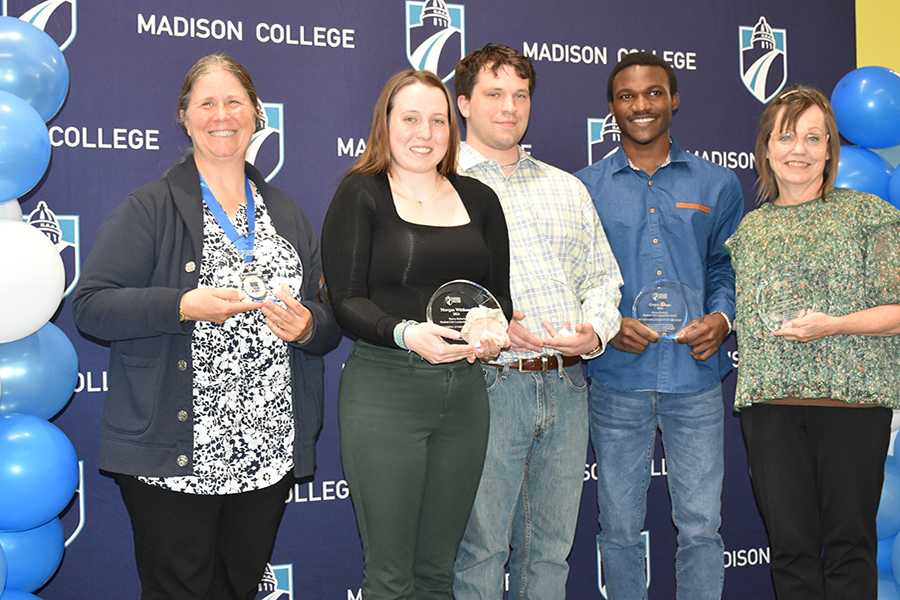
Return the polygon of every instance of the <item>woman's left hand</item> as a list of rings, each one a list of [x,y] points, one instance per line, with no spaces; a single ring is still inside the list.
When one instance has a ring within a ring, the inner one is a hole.
[[[833,334],[832,327],[834,318],[824,313],[803,309],[796,318],[784,323],[783,327],[771,333],[770,335],[784,338],[785,340],[807,342]]]
[[[303,342],[312,334],[313,320],[311,312],[299,302],[292,297],[288,286],[284,284],[281,290],[274,293],[282,304],[271,301],[265,301],[261,309],[267,325],[279,338],[289,342]]]

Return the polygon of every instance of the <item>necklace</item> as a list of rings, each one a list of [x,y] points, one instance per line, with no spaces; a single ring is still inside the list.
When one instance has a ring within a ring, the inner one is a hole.
[[[391,175],[389,175],[390,180],[409,198],[418,203],[419,206],[421,207],[427,202],[434,198],[438,192],[440,188],[440,180],[436,180],[434,192],[427,198],[423,200],[418,200],[400,184],[398,180]]]
[[[517,165],[520,161],[520,159],[517,159],[515,162],[507,165],[501,165],[501,169],[504,169],[511,168]]]

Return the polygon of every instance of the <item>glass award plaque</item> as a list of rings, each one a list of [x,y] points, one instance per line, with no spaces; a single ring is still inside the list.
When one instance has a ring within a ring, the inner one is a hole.
[[[283,284],[287,284],[292,297],[299,301],[301,297],[300,293],[303,280],[303,267],[298,254],[288,241],[276,234],[257,232],[241,236],[247,238],[250,249],[237,251],[241,260],[235,260],[233,253],[222,257],[215,266],[219,280],[225,280],[224,286],[238,289],[244,292],[244,302],[262,302],[267,300],[279,302],[274,293],[281,290]],[[244,258],[249,257],[253,259],[248,261]]]
[[[802,264],[782,264],[768,271],[763,277],[756,291],[755,310],[770,330],[781,329],[784,323],[797,317],[802,309],[817,310],[824,310],[822,303],[823,295],[827,295],[828,287],[827,279],[822,271]]]
[[[659,334],[661,339],[677,339],[677,332],[692,320],[703,315],[703,305],[697,293],[689,286],[681,282],[664,280],[655,282],[645,287],[636,297],[633,306],[632,314],[635,319]]]
[[[573,288],[564,282],[556,279],[534,279],[529,284],[527,294],[533,302],[531,306],[540,306],[539,314],[535,315],[540,321],[540,328],[534,330],[547,332],[544,322],[548,322],[557,332],[557,336],[567,337],[575,334],[575,326],[583,321],[582,303],[578,295]]]
[[[453,344],[466,344],[471,339],[476,342],[486,336],[494,338],[499,345],[502,341],[509,325],[497,300],[488,290],[476,283],[466,280],[454,280],[439,287],[433,294],[426,307],[426,318],[428,322],[459,331],[462,337],[457,340],[442,338],[445,342]]]

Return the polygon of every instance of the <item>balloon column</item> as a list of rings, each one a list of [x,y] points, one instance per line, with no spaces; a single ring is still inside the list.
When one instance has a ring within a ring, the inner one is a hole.
[[[900,208],[900,168],[895,169],[900,157],[893,164],[881,156],[900,156],[900,74],[886,68],[873,66],[856,69],[843,77],[836,86],[831,98],[840,134],[856,146],[841,146],[836,185],[875,194]],[[900,414],[894,410],[891,453],[886,462],[882,494],[876,522],[879,542],[877,560],[879,574],[878,589],[878,600],[900,600],[900,497],[900,454],[896,447],[896,436],[900,427]]]
[[[832,93],[831,100],[839,130],[843,137],[855,145],[842,145],[835,185],[874,194],[900,208],[900,175],[894,168],[898,162],[891,163],[881,156],[900,156],[900,100],[900,74],[886,67],[868,66],[851,71],[840,80]]]
[[[18,199],[37,185],[49,165],[51,149],[46,122],[56,114],[65,100],[69,83],[68,67],[56,43],[37,27],[14,18],[0,17],[0,289],[4,290],[0,304],[0,599],[11,600],[28,598],[51,578],[62,560],[65,542],[59,515],[72,498],[78,484],[78,463],[74,448],[64,433],[47,421],[61,411],[71,397],[77,381],[77,355],[66,335],[49,321],[62,300],[65,283],[64,265],[53,242],[45,234],[23,221]]]

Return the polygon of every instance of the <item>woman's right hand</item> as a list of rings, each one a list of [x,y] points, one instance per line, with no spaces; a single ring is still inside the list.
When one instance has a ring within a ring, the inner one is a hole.
[[[241,290],[226,288],[197,288],[186,293],[181,297],[180,308],[186,319],[192,321],[209,321],[221,324],[236,314],[261,308],[262,302],[243,302],[244,294]]]
[[[468,358],[472,353],[473,347],[467,344],[448,344],[440,338],[444,337],[450,339],[459,339],[460,332],[430,323],[418,323],[407,328],[405,332],[405,343],[408,348],[432,364],[448,363]]]

